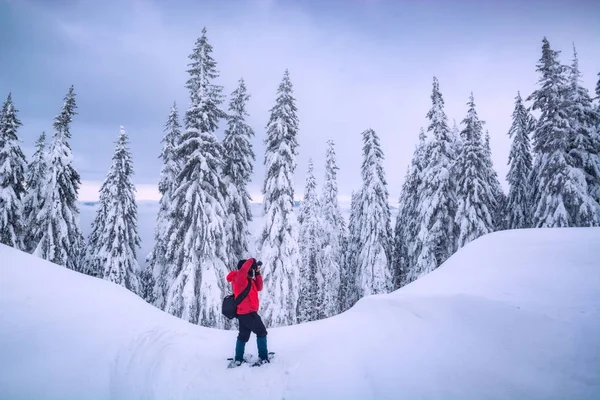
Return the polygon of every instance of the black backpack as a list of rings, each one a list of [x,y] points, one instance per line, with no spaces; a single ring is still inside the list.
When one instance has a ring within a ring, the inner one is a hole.
[[[237,318],[237,307],[248,295],[251,288],[251,280],[252,279],[248,278],[248,284],[247,286],[236,299],[233,294],[228,295],[223,299],[222,308],[222,314],[229,319]]]

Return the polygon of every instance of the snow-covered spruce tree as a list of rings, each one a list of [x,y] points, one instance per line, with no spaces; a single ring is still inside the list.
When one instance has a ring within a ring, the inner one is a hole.
[[[548,40],[543,38],[542,56],[537,66],[537,70],[541,76],[538,82],[539,88],[530,95],[528,100],[533,100],[532,109],[542,111],[533,133],[535,158],[531,178],[533,212],[532,213],[532,226],[537,227],[591,226],[600,224],[599,217],[598,204],[588,193],[585,177],[578,169],[573,167],[568,153],[570,144],[569,138],[568,93],[568,86],[564,73],[564,68],[558,61],[559,52],[551,49]]]
[[[398,212],[394,226],[392,256],[392,266],[394,285],[394,289],[404,286],[410,266],[408,258],[408,248],[409,244],[406,240],[406,234],[408,227],[409,220],[415,217],[408,215],[408,203],[407,198],[409,195],[412,165],[409,165],[405,174],[404,182],[402,186],[398,204]]]
[[[23,203],[25,195],[25,180],[26,160],[20,146],[16,130],[22,125],[18,117],[10,92],[0,111],[0,243],[20,249],[24,248],[23,240],[24,236],[23,214]]]
[[[35,226],[37,213],[41,210],[44,198],[44,180],[47,172],[46,155],[46,136],[44,131],[35,143],[35,151],[31,161],[27,169],[26,178],[27,190],[24,201],[23,218],[25,228],[24,243],[24,249],[28,252],[32,252],[39,241],[40,237],[33,237],[34,233],[40,234],[33,227]]]
[[[139,266],[137,260],[137,250],[140,246],[140,240],[137,227],[137,206],[135,200],[135,187],[132,182],[132,177],[134,173],[131,154],[128,148],[128,137],[122,125],[110,168],[107,176],[100,189],[100,205],[93,226],[92,236],[95,240],[89,243],[88,256],[92,261],[94,275],[118,284],[137,294],[140,292],[138,276],[139,272]]]
[[[158,188],[161,195],[155,229],[155,235],[154,246],[151,253],[147,257],[147,266],[142,272],[141,280],[142,292],[146,300],[160,309],[164,309],[166,295],[173,282],[173,268],[168,267],[172,265],[172,261],[165,258],[168,241],[168,229],[170,224],[177,224],[177,221],[171,221],[172,215],[171,211],[172,197],[176,187],[181,165],[175,153],[176,148],[181,142],[181,128],[178,109],[175,102],[171,109],[164,128],[164,136],[162,140],[163,147],[160,156],[163,163]]]
[[[419,189],[422,185],[422,179],[423,169],[425,162],[426,136],[422,127],[419,134],[419,142],[415,149],[411,163],[407,170],[405,180],[402,186],[399,202],[399,208],[396,220],[394,235],[394,259],[395,287],[398,288],[410,283],[409,278],[410,277],[409,271],[414,267],[421,249],[420,245],[421,241],[415,240],[418,234],[419,224],[419,220],[418,216],[420,195]]]
[[[569,131],[568,135],[569,141],[569,153],[573,166],[582,172],[586,181],[588,192],[600,206],[600,141],[599,120],[600,116],[594,106],[588,90],[581,85],[581,74],[579,67],[577,54],[575,49],[569,75],[569,87],[567,95],[567,111]],[[583,219],[577,222],[577,226],[589,226],[589,217],[582,215]]]
[[[456,185],[455,178],[452,174],[451,143],[447,119],[444,109],[444,102],[439,87],[439,81],[434,76],[432,96],[432,107],[426,116],[430,121],[427,131],[433,133],[432,138],[425,150],[426,154],[424,166],[422,183],[419,189],[420,199],[418,211],[419,225],[418,233],[414,240],[420,241],[420,250],[415,265],[409,272],[408,280],[412,281],[422,275],[433,271],[455,252],[457,243],[458,228],[455,222],[456,208]]]
[[[91,231],[87,239],[87,243],[85,245],[81,270],[82,272],[91,276],[102,278],[103,276],[104,265],[102,263],[104,259],[98,256],[99,242],[107,217],[108,212],[107,207],[109,202],[102,199],[103,192],[100,192],[100,197],[96,214],[91,225]]]
[[[357,270],[356,274],[358,295],[362,297],[374,294],[387,293],[393,289],[393,279],[391,270],[392,236],[387,185],[383,168],[384,157],[378,135],[371,129],[367,129],[363,134],[363,161],[361,169],[363,184],[361,192],[361,202],[362,214],[360,228],[360,240],[357,258]]]
[[[506,201],[504,220],[505,229],[516,229],[529,228],[530,224],[529,191],[528,180],[531,173],[532,158],[531,155],[531,146],[529,138],[532,126],[531,121],[531,117],[527,111],[520,93],[517,93],[517,97],[515,97],[515,108],[512,114],[512,124],[507,132],[512,141],[508,162],[510,166],[506,178],[509,186],[508,197]]]
[[[296,227],[293,214],[294,197],[293,176],[296,166],[298,122],[297,109],[293,95],[293,89],[287,69],[278,89],[276,103],[272,109],[267,128],[266,146],[264,163],[266,168],[266,175],[263,187],[264,201],[264,224],[258,246],[263,263],[265,291],[268,295],[263,298],[263,310],[266,326],[290,325],[297,321],[296,313],[299,291],[299,267],[300,263]]]
[[[321,219],[319,213],[320,205],[317,197],[313,161],[309,160],[304,197],[298,218],[299,224],[299,236],[298,240],[300,259],[300,278],[299,282],[300,288],[297,309],[297,322],[303,322],[321,319],[324,315],[324,289],[323,271],[325,267],[323,260],[323,231]]]
[[[530,225],[529,191],[528,182],[532,167],[532,159],[530,141],[531,118],[523,103],[519,92],[515,99],[515,106],[512,116],[512,124],[508,133],[512,140],[508,163],[510,165],[507,180],[509,184],[509,192],[507,200],[505,218],[505,227],[508,229],[515,229],[528,228]]]
[[[215,60],[211,57],[212,47],[208,42],[205,28],[192,53],[187,86],[190,92],[191,104],[185,115],[185,132],[174,156],[183,163],[177,179],[176,189],[172,196],[171,215],[167,232],[168,242],[165,256],[169,263],[169,275],[174,277],[166,295],[164,310],[190,322],[211,327],[222,328],[226,325],[221,312],[221,302],[227,288],[225,278],[228,271],[226,249],[226,206],[225,197],[226,187],[221,175],[223,150],[214,133],[218,126],[218,120],[226,116],[219,106],[222,102],[222,87],[214,84],[213,80],[218,77]]]
[[[482,141],[482,132],[484,122],[480,120],[476,111],[472,92],[469,99],[467,116],[462,121],[464,128],[461,133],[464,143],[461,153],[455,166],[458,178],[456,191],[457,197],[457,210],[455,218],[456,223],[459,227],[458,248],[462,247],[481,236],[494,231],[493,210],[489,207],[496,204],[496,200],[486,172],[488,168]]]
[[[486,173],[488,177],[488,181],[492,191],[493,195],[492,201],[488,205],[488,209],[492,211],[494,226],[494,230],[501,230],[506,229],[504,224],[505,220],[504,216],[507,199],[506,195],[503,190],[499,180],[498,175],[493,165],[489,131],[486,130],[483,146],[486,164]]]
[[[80,270],[81,259],[83,248],[83,238],[79,223],[79,211],[77,203],[80,180],[80,176],[73,166],[73,159],[71,149],[68,141],[71,137],[70,126],[76,107],[74,88],[72,85],[66,96],[60,113],[54,120],[54,131],[47,155],[47,172],[44,184],[44,196],[42,208],[37,215],[33,237],[40,237],[33,254],[39,257],[74,270]]]
[[[337,175],[338,168],[336,160],[335,146],[333,140],[328,140],[327,145],[325,167],[325,176],[321,200],[321,213],[324,237],[323,242],[323,266],[322,273],[324,281],[323,292],[323,302],[322,304],[324,317],[330,317],[340,312],[340,294],[341,272],[343,261],[343,249],[345,248],[346,228],[339,205]]]
[[[244,80],[240,79],[237,89],[231,95],[231,100],[229,106],[228,123],[223,142],[225,161],[223,172],[228,186],[227,207],[228,220],[227,225],[227,254],[229,258],[229,266],[232,268],[237,265],[237,261],[248,257],[250,235],[248,226],[252,219],[250,204],[251,198],[246,187],[251,179],[255,157],[251,141],[254,135],[252,128],[245,121],[247,115],[246,104],[250,97],[247,91]]]
[[[356,282],[357,260],[359,248],[360,237],[361,215],[362,209],[360,208],[361,202],[361,196],[360,192],[352,192],[351,199],[351,209],[348,226],[348,234],[346,251],[344,255],[344,260],[341,272],[340,297],[340,311],[344,311],[352,307],[358,300],[358,294],[356,288]]]

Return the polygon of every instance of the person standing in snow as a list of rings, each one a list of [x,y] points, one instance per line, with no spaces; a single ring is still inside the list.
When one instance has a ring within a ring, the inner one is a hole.
[[[263,286],[263,281],[260,269],[262,263],[257,261],[253,258],[238,261],[237,270],[229,273],[226,278],[228,282],[232,283],[234,295],[237,298],[250,284],[250,289],[247,295],[237,307],[237,316],[239,328],[239,332],[236,343],[234,363],[238,367],[244,360],[245,345],[248,341],[252,331],[257,337],[257,342],[259,361],[254,365],[260,365],[269,362],[269,354],[267,348],[267,330],[261,318],[258,314],[259,304],[258,292],[262,290]]]

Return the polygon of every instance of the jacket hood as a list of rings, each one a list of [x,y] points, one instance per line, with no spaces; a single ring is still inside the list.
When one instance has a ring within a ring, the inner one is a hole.
[[[226,278],[226,279],[228,282],[232,282],[234,277],[237,272],[238,271],[230,271]]]

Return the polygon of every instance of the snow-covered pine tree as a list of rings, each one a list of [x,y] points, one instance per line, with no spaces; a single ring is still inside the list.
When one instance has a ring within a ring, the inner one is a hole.
[[[494,226],[494,231],[506,229],[504,224],[505,220],[504,216],[507,199],[506,195],[503,190],[499,180],[498,175],[493,165],[489,131],[486,130],[483,146],[486,164],[486,172],[488,177],[488,181],[492,191],[493,195],[492,201],[488,205],[488,209],[492,211]]]
[[[138,279],[139,267],[137,259],[137,250],[140,246],[140,240],[137,227],[137,206],[135,200],[135,187],[132,182],[132,177],[134,173],[131,154],[128,148],[128,137],[122,125],[121,127],[110,169],[100,189],[100,204],[94,224],[91,236],[95,238],[94,243],[90,242],[88,256],[92,261],[94,275],[118,284],[137,294],[141,293]]]
[[[415,265],[417,257],[420,252],[420,241],[416,240],[419,227],[419,215],[418,217],[420,194],[419,189],[422,184],[423,167],[425,162],[426,136],[422,127],[419,134],[419,142],[415,149],[411,163],[407,171],[405,180],[402,186],[399,202],[399,208],[396,220],[394,239],[394,258],[395,287],[398,288],[408,284],[413,277],[410,272]]]
[[[323,271],[325,267],[323,260],[323,231],[321,219],[319,213],[320,205],[317,197],[313,161],[309,160],[304,197],[298,217],[299,225],[299,236],[298,240],[300,259],[300,278],[299,282],[300,288],[297,309],[297,319],[298,323],[321,319],[324,315],[324,282]]]
[[[408,227],[409,220],[415,217],[408,215],[408,203],[409,191],[411,187],[412,164],[407,168],[398,203],[398,212],[394,226],[392,256],[392,268],[394,283],[394,289],[404,286],[410,266],[408,255],[408,250],[409,244],[406,240],[406,234]]]
[[[323,294],[323,301],[322,305],[324,317],[330,317],[340,312],[340,295],[341,273],[343,261],[343,249],[345,248],[346,228],[339,205],[337,175],[338,168],[336,160],[335,146],[333,140],[329,139],[327,145],[325,167],[325,176],[321,200],[321,213],[324,237],[323,246],[323,266],[322,273],[324,281]]]
[[[191,60],[187,85],[190,92],[191,104],[185,115],[185,132],[174,156],[183,163],[177,179],[176,189],[172,196],[171,216],[169,221],[166,257],[172,269],[168,274],[174,277],[166,295],[164,310],[190,322],[210,327],[223,328],[225,323],[221,310],[221,302],[227,289],[226,275],[228,271],[226,249],[226,203],[225,199],[226,187],[221,175],[223,160],[223,149],[215,135],[219,119],[226,116],[219,106],[222,102],[222,87],[214,84],[213,80],[218,77],[217,64],[212,57],[212,48],[203,29],[201,37],[197,40],[193,53],[189,56]]]
[[[170,224],[178,224],[170,219],[176,214],[171,214],[172,197],[177,185],[181,164],[175,153],[176,148],[181,142],[181,128],[178,109],[176,103],[174,102],[164,127],[164,136],[162,140],[163,145],[160,157],[163,163],[158,188],[161,195],[155,229],[155,238],[153,250],[146,258],[147,266],[142,273],[141,280],[142,290],[145,300],[164,310],[166,295],[175,277],[171,274],[174,269],[168,267],[172,265],[172,261],[165,258],[168,241],[167,235]],[[152,284],[152,288],[146,286]]]
[[[74,88],[72,85],[65,97],[60,114],[56,116],[53,124],[54,132],[47,156],[47,166],[48,170],[44,184],[44,194],[43,205],[37,216],[33,237],[40,237],[33,254],[39,257],[74,270],[80,270],[81,258],[84,243],[79,223],[79,211],[77,203],[80,180],[80,176],[73,166],[73,159],[69,141],[71,137],[70,126],[73,117],[76,113],[76,106]]]
[[[576,49],[573,47],[573,59],[569,75],[569,87],[567,97],[567,114],[569,122],[569,155],[575,168],[582,172],[586,181],[588,192],[600,206],[600,133],[598,124],[600,116],[595,108],[588,90],[581,85],[581,76]],[[582,215],[583,219],[576,222],[577,226],[589,226],[588,216]],[[592,218],[593,222],[598,218]]]
[[[512,116],[512,124],[508,133],[512,140],[508,163],[510,165],[507,180],[509,184],[509,193],[508,195],[505,216],[505,225],[506,229],[517,229],[528,228],[530,225],[529,189],[528,182],[532,167],[532,159],[530,141],[531,118],[523,103],[519,92],[515,99],[515,106]]]
[[[557,227],[600,225],[598,204],[588,193],[586,180],[582,173],[572,166],[569,154],[569,143],[568,86],[564,73],[565,67],[558,62],[559,52],[551,49],[548,40],[543,38],[542,55],[536,70],[542,74],[538,82],[540,87],[529,96],[528,100],[533,100],[532,109],[542,111],[533,133],[535,158],[531,178],[533,211],[531,224],[535,227]]]
[[[467,115],[462,122],[464,128],[461,133],[464,143],[462,150],[455,167],[458,178],[456,191],[457,203],[457,210],[455,218],[456,223],[459,227],[458,248],[462,247],[481,236],[494,231],[493,210],[489,207],[497,203],[487,174],[486,155],[484,151],[482,140],[483,121],[480,120],[476,112],[473,94],[471,93],[468,103],[468,110]]]
[[[104,265],[103,264],[104,258],[98,256],[100,236],[102,234],[107,217],[108,211],[109,202],[101,197],[107,195],[101,191],[97,210],[91,225],[91,231],[87,239],[84,251],[84,257],[80,271],[91,276],[102,278],[103,276]]]
[[[276,103],[272,109],[267,128],[265,159],[266,175],[263,187],[264,201],[264,224],[258,246],[264,266],[263,271],[265,290],[268,295],[263,298],[265,323],[269,326],[289,325],[295,323],[299,289],[299,253],[296,228],[293,215],[294,197],[293,176],[296,166],[298,122],[297,109],[293,95],[293,88],[287,69],[278,89]]]
[[[451,149],[452,144],[447,123],[447,119],[444,109],[444,103],[437,78],[433,78],[432,107],[426,116],[430,121],[427,131],[433,133],[432,139],[426,147],[426,153],[421,187],[419,188],[420,198],[418,210],[419,226],[418,233],[414,240],[419,240],[421,248],[414,267],[410,271],[409,281],[413,281],[421,275],[431,272],[453,254],[456,249],[458,233],[458,228],[455,222],[456,208],[456,185],[455,178],[451,172],[452,168]]]
[[[0,243],[20,249],[24,248],[23,240],[24,238],[23,203],[26,191],[25,184],[26,161],[18,140],[17,129],[23,124],[17,117],[17,113],[12,100],[12,96],[9,92],[0,112]]]
[[[356,276],[358,251],[359,251],[361,219],[361,197],[360,192],[352,192],[351,197],[351,209],[348,226],[348,232],[347,245],[343,265],[341,272],[340,299],[340,311],[344,311],[352,307],[358,300],[358,294],[356,288],[356,284],[357,280]]]
[[[379,138],[375,131],[370,128],[362,133],[363,139],[363,159],[361,170],[363,184],[361,192],[361,202],[362,214],[360,228],[360,242],[357,260],[356,284],[359,297],[375,294],[386,293],[392,290],[393,286],[392,265],[392,236],[387,184],[383,167],[384,157]]]
[[[46,136],[44,131],[35,143],[35,151],[31,161],[27,169],[26,178],[27,190],[24,201],[23,218],[25,230],[24,243],[24,249],[28,252],[32,252],[39,241],[40,237],[33,237],[34,233],[40,234],[34,228],[36,220],[36,216],[42,207],[44,196],[44,180],[47,172],[46,155]]]
[[[227,252],[230,267],[237,265],[237,261],[248,257],[250,235],[248,226],[252,219],[250,204],[251,198],[246,187],[251,179],[255,157],[251,141],[254,135],[252,128],[245,121],[247,115],[246,104],[250,97],[247,91],[244,80],[240,78],[237,89],[231,95],[231,100],[229,106],[228,124],[223,141],[225,160],[223,171],[228,186],[227,207],[228,220],[227,225]]]

